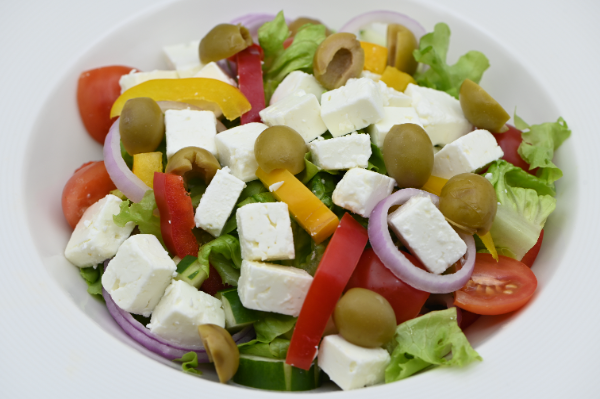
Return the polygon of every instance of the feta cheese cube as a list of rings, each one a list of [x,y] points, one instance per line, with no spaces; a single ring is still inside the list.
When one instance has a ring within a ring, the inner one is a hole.
[[[387,176],[371,171],[359,168],[353,168],[348,171],[337,185],[332,195],[332,199],[335,204],[362,216],[368,218],[376,205],[383,199],[390,195],[395,185],[395,180]]]
[[[194,77],[206,78],[210,78],[222,81],[234,87],[237,87],[237,82],[228,75],[219,67],[217,63],[213,62],[210,62],[203,67],[200,71],[195,74]]]
[[[137,234],[127,239],[119,248],[115,256],[109,263],[102,277],[102,286],[111,296],[114,301],[119,307],[127,312],[149,316],[163,295],[172,278],[177,275],[176,266],[155,236],[150,234]]]
[[[121,93],[137,85],[153,79],[175,79],[179,78],[177,71],[172,71],[156,70],[149,72],[137,72],[133,70],[128,74],[126,74],[120,77],[119,83],[121,87]]]
[[[352,133],[352,134],[327,140],[320,138],[310,143],[309,148],[311,152],[312,160],[319,167],[326,170],[332,170],[356,168],[366,168],[372,152],[370,144],[370,135],[364,134]]]
[[[258,168],[258,164],[255,158],[254,151],[254,145],[258,137],[268,126],[264,124],[253,122],[230,129],[220,133],[216,137],[216,143],[218,151],[218,158],[221,165],[231,167],[231,174],[245,182],[253,181],[257,178],[255,173]]]
[[[326,132],[327,128],[323,122],[321,115],[321,108],[315,95],[311,93],[307,94],[304,90],[299,90],[293,94],[286,97],[280,101],[264,109],[259,112],[262,121],[269,126],[280,125],[288,126],[298,132],[304,139],[307,143]]]
[[[384,116],[383,108],[384,102],[381,92],[377,83],[367,78],[351,79],[344,86],[324,93],[321,98],[321,116],[330,133],[335,137],[343,135],[366,127],[371,124],[379,122]]]
[[[271,260],[294,259],[295,253],[291,223],[287,204],[282,202],[277,202],[273,203],[256,203],[245,205],[237,210],[236,217],[240,241],[242,258],[248,260]]]
[[[243,181],[230,174],[230,168],[226,167],[218,170],[201,198],[195,214],[195,220],[196,226],[203,229],[215,237],[219,236],[235,205],[239,196],[246,185]]]
[[[187,147],[197,147],[205,149],[210,152],[216,157],[218,154],[215,139],[217,133],[216,128],[216,118],[214,113],[210,111],[200,111],[188,109],[182,110],[167,110],[165,113],[165,123],[167,147],[166,153],[169,160],[177,151]]]
[[[347,341],[340,335],[329,335],[324,337],[319,348],[318,365],[330,378],[334,382],[343,390],[355,389],[378,384],[384,382],[385,378],[385,370],[391,359],[389,354],[385,349],[379,348],[366,348],[355,345]]]
[[[381,121],[369,126],[368,131],[371,136],[372,142],[377,146],[382,149],[385,138],[393,126],[408,123],[416,124],[423,127],[419,118],[413,107],[384,107],[384,117]]]
[[[444,92],[429,88],[418,86],[410,83],[404,93],[412,98],[412,106],[416,111],[426,131],[430,137],[433,145],[445,145],[450,143],[460,137],[471,131],[472,126],[464,116],[462,109],[458,100]]]
[[[504,154],[493,135],[488,130],[479,129],[465,135],[445,146],[441,150],[435,154],[432,175],[448,179],[458,174],[472,172],[483,167],[493,161],[501,158]]]
[[[94,266],[114,256],[121,245],[130,235],[135,226],[133,222],[127,223],[124,227],[120,227],[115,224],[112,217],[120,212],[121,199],[110,194],[95,203],[86,210],[77,224],[65,249],[65,256],[70,262],[79,267],[87,267]]]
[[[253,261],[243,260],[241,268],[240,278],[238,282],[238,293],[243,306],[249,309],[285,314],[297,317],[299,313],[313,279],[307,272],[301,269],[289,266],[283,266]]]
[[[202,65],[199,59],[199,54],[198,52],[200,40],[195,40],[185,43],[167,46],[163,48],[167,63],[169,67],[177,71],[179,78],[187,78],[191,77],[201,69]]]
[[[202,347],[202,341],[198,333],[198,326],[205,324],[214,324],[225,328],[225,316],[220,300],[204,292],[198,290],[186,282],[174,279],[166,289],[164,295],[155,308],[150,322],[147,326],[151,332],[177,345],[188,347]]]
[[[371,72],[367,70],[363,70],[360,75],[360,78],[368,78],[376,82],[379,82],[381,78],[381,75]]]
[[[270,105],[273,105],[289,95],[299,90],[303,90],[309,94],[314,94],[319,101],[325,90],[319,83],[313,75],[300,71],[293,71],[285,77],[283,81],[279,85],[274,92],[270,100]]]
[[[465,243],[445,219],[443,215],[432,202],[429,196],[414,196],[402,206],[388,216],[388,222],[391,228],[406,247],[411,249],[412,253],[417,256],[429,271],[436,274],[440,274],[457,261],[466,253],[467,248]]]
[[[412,103],[411,97],[388,86],[382,81],[378,81],[379,88],[381,92],[384,102],[384,107],[410,107]]]

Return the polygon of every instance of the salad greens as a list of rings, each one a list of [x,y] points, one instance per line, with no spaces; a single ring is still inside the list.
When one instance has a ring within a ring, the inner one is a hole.
[[[198,358],[196,352],[190,351],[182,356],[181,358],[175,359],[172,361],[182,363],[182,371],[191,374],[200,375],[204,374],[199,370],[197,369],[198,365]]]
[[[240,276],[240,269],[242,261],[240,244],[237,238],[227,234],[224,234],[202,246],[199,251],[198,261],[208,277],[210,265],[212,265],[222,278],[224,284],[236,286]]]
[[[288,337],[283,336],[289,334],[292,330],[296,322],[297,318],[281,314],[265,312],[260,312],[261,316],[259,320],[253,324],[257,338],[246,343],[238,345],[241,354],[261,356],[273,359],[285,359],[290,342]]]
[[[105,267],[101,264],[96,267],[97,268],[92,267],[84,268],[80,268],[80,273],[81,277],[85,280],[88,286],[87,291],[89,294],[98,298],[103,301],[102,293],[102,289],[101,278]]]
[[[162,237],[160,225],[160,219],[154,215],[154,211],[157,207],[153,190],[148,190],[144,195],[143,199],[138,203],[133,203],[129,200],[123,201],[120,205],[120,214],[114,215],[113,220],[117,226],[123,227],[129,222],[135,223],[142,234],[154,234],[164,246],[164,242]]]

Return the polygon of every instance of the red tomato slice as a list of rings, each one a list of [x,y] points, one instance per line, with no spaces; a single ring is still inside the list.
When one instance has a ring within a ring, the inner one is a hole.
[[[74,228],[87,208],[99,200],[105,197],[111,191],[117,189],[107,172],[103,161],[89,162],[77,169],[73,175],[67,182],[62,193],[62,207],[65,218],[71,227]]]
[[[104,140],[114,119],[110,119],[110,111],[113,104],[120,95],[121,91],[119,80],[121,76],[130,72],[134,68],[123,66],[108,66],[83,72],[79,78],[77,90],[77,99],[80,113],[84,126],[92,138],[101,144],[104,144]]]
[[[374,291],[386,298],[395,311],[397,325],[418,316],[419,312],[430,295],[428,292],[418,290],[398,279],[381,261],[375,253],[372,248],[367,248],[363,253],[354,272],[351,277],[346,287],[345,291],[356,287],[365,288]],[[415,257],[403,251],[403,254],[414,264],[419,265],[420,263]]]
[[[531,268],[533,264],[536,259],[541,247],[544,233],[544,230],[542,230],[538,239],[536,243],[525,255],[521,260],[521,262]]]
[[[264,55],[262,48],[254,43],[253,45],[237,53],[238,81],[240,90],[248,100],[252,106],[251,110],[241,116],[241,124],[256,122],[261,122],[259,112],[265,108],[265,100],[262,71],[262,64],[261,60]]]
[[[500,255],[497,263],[490,254],[477,254],[474,271],[470,279],[465,286],[455,293],[455,305],[470,312],[483,315],[495,315],[507,313],[518,309],[525,305],[531,298],[537,286],[537,279],[531,270],[523,263],[508,257]]]
[[[202,284],[200,287],[200,290],[209,294],[210,295],[215,296],[216,292],[232,287],[227,284],[223,284],[222,279],[215,268],[210,264],[209,276]]]
[[[505,125],[508,127],[508,131],[501,133],[492,133],[496,139],[499,145],[502,149],[504,153],[503,159],[524,170],[533,175],[535,175],[538,169],[529,170],[530,167],[528,163],[522,159],[518,153],[518,149],[522,141],[521,131],[510,125]]]

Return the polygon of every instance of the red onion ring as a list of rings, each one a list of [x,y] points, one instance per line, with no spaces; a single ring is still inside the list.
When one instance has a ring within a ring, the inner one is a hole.
[[[134,202],[140,202],[144,196],[145,192],[151,189],[129,169],[122,157],[120,144],[121,140],[119,129],[119,117],[111,127],[106,137],[104,145],[103,153],[105,165],[108,173],[116,187],[129,199]]]
[[[394,205],[402,205],[415,195],[422,195],[429,196],[437,207],[440,199],[434,195],[421,190],[413,189],[402,189],[379,202],[371,213],[368,226],[369,237],[372,248],[387,268],[396,276],[406,283],[420,290],[432,293],[450,293],[462,288],[468,281],[474,269],[476,251],[473,237],[459,232],[460,237],[464,240],[467,246],[467,252],[462,261],[462,268],[456,273],[444,275],[436,275],[425,271],[415,266],[397,249],[392,240],[387,221],[389,208]]]
[[[231,21],[231,24],[240,24],[247,28],[252,37],[255,42],[258,42],[258,30],[264,23],[272,21],[277,16],[274,14],[250,13],[237,18]],[[292,21],[286,18],[286,22],[288,25]]]
[[[411,30],[418,42],[419,42],[421,37],[426,34],[425,28],[417,21],[403,14],[391,11],[381,10],[377,11],[373,11],[362,14],[354,18],[345,24],[339,31],[342,32],[357,33],[362,28],[374,22],[389,23],[396,23],[404,26]]]

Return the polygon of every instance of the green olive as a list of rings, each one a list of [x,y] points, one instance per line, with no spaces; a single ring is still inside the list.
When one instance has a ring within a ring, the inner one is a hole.
[[[205,149],[197,147],[185,147],[174,154],[168,161],[165,173],[175,174],[183,177],[185,181],[195,177],[199,177],[203,179],[207,185],[208,185],[220,167],[219,163],[212,153]]]
[[[306,17],[299,17],[288,25],[288,27],[290,31],[291,37],[295,36],[300,28],[307,24],[322,25],[324,25],[321,21],[314,19]],[[326,27],[326,34],[327,36],[331,35],[332,32]]]
[[[160,108],[153,99],[147,97],[131,98],[125,104],[121,113],[119,124],[119,128],[122,142],[127,152],[131,155],[155,151],[161,142],[165,134],[165,130],[164,115]]]
[[[346,292],[338,302],[334,311],[334,318],[335,324],[343,338],[352,343],[364,347],[371,348],[380,347],[392,339],[395,333],[396,325],[396,319],[394,311],[392,307],[386,299],[378,293],[362,288],[352,288]]]
[[[210,362],[214,363],[220,383],[225,383],[231,379],[237,371],[239,366],[239,350],[235,342],[229,333],[223,328],[217,325],[211,324],[198,325],[198,331],[201,338]]]
[[[442,213],[445,217],[454,227],[463,232],[471,235],[475,233],[482,235],[489,231],[493,222],[497,208],[497,199],[495,191],[491,183],[485,177],[471,173],[464,173],[452,177],[443,187],[440,195],[439,208]]]
[[[400,24],[389,24],[387,30],[388,65],[395,67],[400,70],[411,75],[415,73],[418,64],[413,55],[413,51],[419,47],[417,41],[411,30]]]
[[[395,179],[400,188],[420,188],[425,184],[431,175],[434,157],[432,144],[431,140],[423,128],[415,124],[407,123],[393,126],[385,137],[383,147],[383,155],[384,161],[388,174]]]
[[[329,90],[335,89],[342,86],[351,78],[356,78],[360,76],[364,66],[364,51],[361,46],[355,35],[350,33],[335,33],[326,38],[318,47],[315,53],[313,63],[313,70],[315,78],[320,82],[323,87]]]
[[[227,58],[239,52],[252,45],[252,38],[247,28],[241,25],[223,24],[219,24],[212,29],[201,41],[199,47],[199,51],[200,61],[205,64]]]
[[[489,94],[476,83],[466,78],[461,85],[459,96],[461,107],[466,118],[470,123],[479,128],[498,133],[504,132],[509,129],[504,125],[510,118],[510,116],[497,101],[492,98]]]
[[[281,125],[266,128],[258,137],[255,143],[254,152],[257,162],[260,168],[267,173],[277,169],[287,169],[290,173],[295,174],[300,173],[305,167],[304,157],[307,151],[307,147],[302,136],[293,129],[289,127]]]

